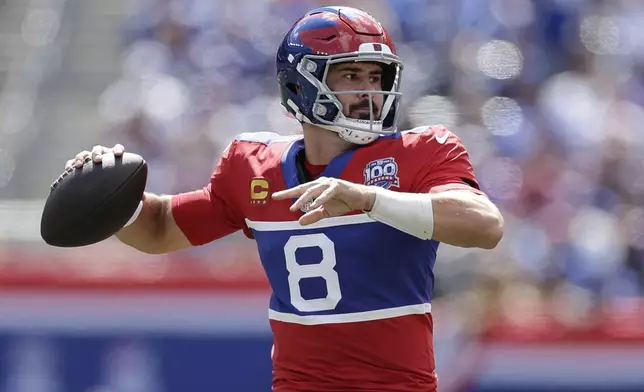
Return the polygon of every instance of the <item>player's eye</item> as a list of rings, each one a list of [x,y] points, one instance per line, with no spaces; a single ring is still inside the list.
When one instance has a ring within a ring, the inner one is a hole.
[[[354,73],[348,73],[344,75],[344,78],[348,80],[354,80],[356,76],[356,74]]]
[[[382,82],[381,81],[381,77],[379,76],[374,76],[370,77],[370,83],[374,84]]]

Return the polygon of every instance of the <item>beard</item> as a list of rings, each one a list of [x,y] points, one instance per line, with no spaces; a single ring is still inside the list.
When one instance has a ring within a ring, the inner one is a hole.
[[[364,120],[370,120],[372,113],[375,120],[378,117],[379,109],[376,103],[372,102],[373,111],[374,112],[370,113],[369,108],[370,110],[370,104],[368,99],[366,99],[361,101],[350,106],[349,114],[350,112],[351,116],[349,117]],[[356,113],[355,112],[360,110],[360,112]],[[365,108],[367,111],[363,111]]]

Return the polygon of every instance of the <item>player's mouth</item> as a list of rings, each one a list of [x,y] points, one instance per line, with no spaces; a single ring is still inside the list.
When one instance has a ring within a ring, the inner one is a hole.
[[[368,108],[364,109],[357,109],[352,111],[351,113],[351,117],[360,119],[364,120],[368,120],[372,117],[370,116],[371,112]],[[377,108],[373,114],[373,119],[377,118],[378,112]]]

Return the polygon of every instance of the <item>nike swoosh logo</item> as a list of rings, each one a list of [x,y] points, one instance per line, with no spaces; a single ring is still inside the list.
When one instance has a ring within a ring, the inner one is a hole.
[[[445,144],[449,136],[449,132],[447,131],[441,136],[436,136],[435,139],[439,144]]]

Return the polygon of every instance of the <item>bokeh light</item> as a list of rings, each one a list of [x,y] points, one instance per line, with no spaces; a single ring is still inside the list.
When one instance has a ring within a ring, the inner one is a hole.
[[[60,20],[59,15],[53,10],[44,8],[42,9],[29,9],[25,18],[22,24],[22,37],[25,43],[32,46],[44,46],[52,43],[55,39],[60,28]]]
[[[581,42],[587,50],[593,53],[601,55],[625,53],[632,51],[634,42],[632,40],[628,26],[624,24],[627,19],[611,16],[588,16],[581,21],[579,33]]]
[[[481,72],[490,78],[499,79],[513,79],[520,75],[523,68],[523,56],[520,49],[514,44],[507,41],[493,40],[483,44],[479,49],[476,58],[478,66]]]
[[[481,110],[482,122],[492,134],[500,136],[508,136],[517,133],[521,128],[523,121],[523,115],[520,105],[514,100],[507,97],[493,97],[486,101]]]

